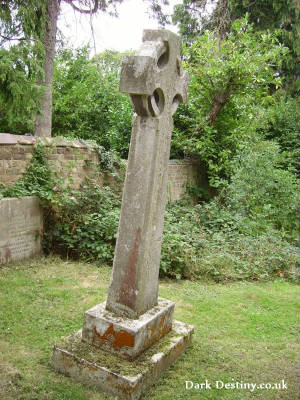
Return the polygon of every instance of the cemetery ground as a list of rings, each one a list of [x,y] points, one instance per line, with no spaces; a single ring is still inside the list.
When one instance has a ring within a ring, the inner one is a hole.
[[[279,279],[272,282],[240,282],[221,284],[203,282],[160,280],[160,296],[175,301],[175,318],[195,326],[192,344],[185,353],[143,397],[149,400],[197,399],[224,400],[246,400],[251,399],[274,400],[278,399],[295,400],[299,398],[299,367],[298,363],[299,299],[297,285]],[[36,258],[16,264],[1,267],[0,288],[0,399],[45,400],[108,400],[114,398],[92,387],[78,383],[52,370],[50,363],[52,346],[61,337],[69,335],[81,327],[84,311],[106,299],[112,269],[107,265],[98,266],[81,262],[63,261],[59,258],[50,256]],[[215,381],[229,382],[278,383],[284,379],[288,389],[269,390],[215,389]],[[213,388],[200,390],[186,389],[184,381],[203,382],[207,379]]]

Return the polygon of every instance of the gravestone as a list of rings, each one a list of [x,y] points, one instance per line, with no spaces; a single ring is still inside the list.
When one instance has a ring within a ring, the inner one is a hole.
[[[0,265],[18,261],[31,257],[41,252],[41,240],[43,232],[43,214],[37,197],[33,196],[27,196],[29,197],[13,198],[4,198],[0,200]]]
[[[144,30],[143,43],[136,55],[128,56],[123,59],[120,84],[120,91],[130,94],[135,113],[132,123],[132,133],[126,177],[124,186],[120,220],[114,260],[111,284],[106,302],[97,305],[85,313],[82,331],[65,340],[62,345],[55,346],[53,352],[53,365],[57,370],[84,382],[88,382],[127,399],[138,399],[144,390],[173,362],[177,359],[191,339],[194,327],[173,320],[174,303],[165,299],[158,298],[158,282],[164,215],[167,196],[167,174],[173,121],[172,116],[180,102],[186,102],[188,82],[188,74],[182,69],[180,55],[181,42],[179,37],[173,33],[165,30]]]

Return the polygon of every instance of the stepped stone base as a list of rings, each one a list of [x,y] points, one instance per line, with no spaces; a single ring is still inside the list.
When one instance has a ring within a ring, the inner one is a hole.
[[[182,354],[186,347],[191,341],[192,334],[194,330],[193,326],[177,321],[173,321],[172,330],[133,361],[122,359],[117,355],[106,352],[101,349],[82,341],[82,330],[64,339],[53,348],[52,365],[55,370],[64,374],[78,381],[95,386],[106,392],[117,395],[123,400],[138,400],[147,388],[157,381],[157,378]]]
[[[131,359],[135,358],[152,344],[162,337],[172,329],[172,325],[174,306],[174,302],[165,299],[159,298],[157,305],[142,315],[137,319],[132,319],[121,317],[105,309],[106,302],[99,304],[85,312],[82,334],[82,340],[94,346],[99,347],[108,352],[118,354],[124,358]]]

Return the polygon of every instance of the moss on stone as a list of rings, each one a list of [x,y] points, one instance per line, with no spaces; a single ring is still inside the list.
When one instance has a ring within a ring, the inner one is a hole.
[[[131,378],[135,377],[139,374],[148,372],[155,363],[152,359],[155,354],[161,353],[168,354],[172,345],[172,339],[179,337],[186,336],[183,334],[179,334],[173,330],[167,334],[157,342],[153,344],[150,348],[143,352],[140,356],[133,360],[127,360],[120,357],[118,355],[107,352],[93,346],[81,340],[81,330],[70,336],[65,338],[55,345],[59,348],[67,351],[78,358],[83,359],[89,362],[108,369],[112,372]]]

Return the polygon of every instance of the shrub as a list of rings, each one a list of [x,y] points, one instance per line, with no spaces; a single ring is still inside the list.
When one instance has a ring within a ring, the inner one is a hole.
[[[54,179],[49,163],[46,157],[46,152],[45,147],[40,144],[36,144],[31,161],[26,169],[26,173],[11,186],[7,187],[3,185],[0,189],[0,197],[17,197],[33,195],[39,196],[43,203],[51,198],[53,194],[53,188],[58,181]]]
[[[270,122],[266,136],[267,138],[275,140],[279,143],[281,151],[285,154],[284,166],[289,169],[293,168],[300,178],[300,130],[299,107],[299,103],[298,98],[294,98],[290,97],[283,92],[279,92],[275,97],[274,95],[275,104],[267,110],[268,111]]]
[[[239,152],[233,163],[233,171],[235,171],[232,177],[231,182],[227,189],[226,198],[226,205],[232,212],[241,216],[239,223],[239,229],[244,233],[256,233],[263,232],[269,227],[273,227],[287,234],[294,235],[299,231],[299,219],[300,215],[299,204],[299,183],[291,172],[282,169],[282,161],[284,160],[280,153],[280,147],[274,142],[263,141],[254,145],[254,146],[246,148]]]
[[[185,68],[190,72],[189,97],[188,103],[180,107],[174,117],[174,130],[172,146],[172,156],[190,154],[199,158],[206,168],[211,185],[218,187],[231,176],[231,162],[241,143],[250,143],[260,137],[261,130],[268,124],[268,116],[266,110],[273,99],[269,88],[278,88],[281,84],[280,77],[274,74],[287,50],[278,43],[275,33],[265,32],[255,32],[247,17],[233,21],[231,30],[226,37],[222,40],[212,32],[206,31],[195,39],[184,51]]]
[[[102,187],[90,179],[77,190],[70,189],[63,194],[57,195],[55,203],[50,204],[51,208],[46,209],[44,244],[44,249],[46,253],[53,252],[58,253],[64,257],[81,258],[89,261],[106,262],[111,262],[113,258],[115,241],[119,218],[120,202],[120,195],[109,186]]]
[[[214,201],[210,208],[206,205],[191,206],[184,202],[178,202],[174,204],[169,204],[167,207],[162,249],[161,269],[160,275],[173,278],[206,279],[220,282],[238,280],[267,280],[276,277],[283,277],[295,281],[299,280],[299,252],[297,247],[287,242],[279,232],[271,229],[257,235],[241,234],[236,228],[238,221],[230,218],[230,211],[222,207],[220,211]]]
[[[39,143],[34,150],[32,159],[24,175],[11,187],[1,186],[0,191],[0,197],[18,197],[32,195],[38,196],[44,209],[45,225],[43,240],[43,247],[46,253],[58,253],[64,257],[81,258],[91,261],[111,262],[113,257],[115,240],[119,218],[120,200],[120,191],[117,184],[110,186],[100,186],[94,179],[89,179],[77,190],[70,187],[49,164],[46,154],[47,149]],[[122,175],[117,176],[117,171],[123,169],[117,156],[113,153],[106,152],[103,148],[95,146],[101,155],[99,166],[103,172],[110,172],[120,180]]]

